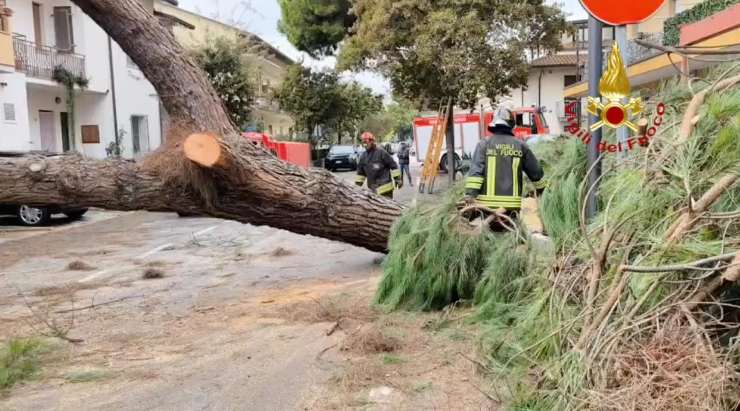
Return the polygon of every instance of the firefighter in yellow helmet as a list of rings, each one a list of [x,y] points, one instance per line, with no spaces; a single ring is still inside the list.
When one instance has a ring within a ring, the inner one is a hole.
[[[489,139],[482,140],[476,148],[470,171],[465,180],[465,201],[469,204],[478,204],[493,209],[506,209],[508,214],[516,217],[522,206],[523,182],[523,174],[527,175],[539,194],[547,187],[542,168],[536,156],[524,142],[515,138],[513,131],[515,120],[513,113],[505,108],[498,111],[488,129],[494,135]]]
[[[366,150],[360,157],[358,164],[358,173],[356,179],[356,184],[361,187],[367,182],[368,188],[378,194],[392,199],[396,187],[401,188],[403,183],[401,179],[401,174],[398,165],[392,156],[388,152],[377,146],[375,138],[372,133],[364,132],[361,137]]]

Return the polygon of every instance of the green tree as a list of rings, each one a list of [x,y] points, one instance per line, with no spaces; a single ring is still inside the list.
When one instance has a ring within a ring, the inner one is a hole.
[[[299,132],[305,133],[312,144],[317,144],[321,136],[315,136],[315,131],[318,126],[332,125],[338,110],[339,96],[339,79],[335,72],[312,71],[299,65],[294,65],[289,68],[285,79],[275,94],[282,109],[291,114],[296,123],[296,127]]]
[[[256,96],[256,89],[254,77],[248,61],[248,55],[254,53],[253,49],[247,41],[242,39],[237,40],[225,37],[219,37],[207,40],[202,46],[191,51],[195,60],[204,70],[209,80],[222,100],[234,124],[241,129],[245,126],[249,119]]]
[[[530,0],[515,2],[468,0],[354,0],[353,8],[357,20],[339,55],[339,69],[377,70],[390,79],[394,92],[402,97],[422,102],[423,106],[435,108],[450,96],[462,108],[473,107],[482,96],[493,98],[508,94],[511,89],[525,84],[528,71],[526,57],[527,51],[534,55],[557,49],[562,32],[567,26],[564,16],[558,8],[544,4],[544,0]]]
[[[372,90],[355,82],[340,84],[339,91],[337,95],[339,99],[336,103],[337,110],[334,117],[331,122],[330,127],[336,131],[338,138],[337,143],[342,144],[342,138],[348,133],[354,137],[358,134],[358,128],[361,122],[370,116],[383,110],[382,96],[374,94]]]
[[[289,41],[299,49],[306,52],[313,57],[332,54],[337,49],[337,44],[343,40],[349,28],[353,25],[354,17],[350,13],[351,4],[349,0],[279,0],[282,12],[282,17],[277,28],[288,37]]]
[[[299,131],[309,136],[312,144],[317,144],[330,131],[336,133],[337,141],[341,144],[342,137],[348,133],[355,133],[359,122],[368,116],[382,110],[382,96],[376,95],[370,89],[355,82],[347,83],[341,82],[337,74],[332,71],[313,71],[307,68],[296,65],[289,68],[288,73],[276,94],[281,107],[293,117]],[[314,135],[319,125],[323,132],[321,136]]]
[[[408,140],[413,138],[413,120],[419,115],[419,111],[408,101],[402,99],[399,101],[395,101],[386,107],[386,109],[392,122],[394,136],[400,141]]]
[[[418,111],[410,103],[401,99],[400,103],[395,101],[385,106],[384,110],[366,118],[359,124],[359,132],[368,131],[379,137],[383,141],[403,141],[413,138],[413,120],[418,115]]]

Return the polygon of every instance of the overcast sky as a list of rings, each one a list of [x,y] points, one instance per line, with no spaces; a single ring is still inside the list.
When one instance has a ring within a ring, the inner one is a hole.
[[[304,64],[314,67],[334,67],[335,59],[330,58],[319,61],[314,60],[291,45],[287,38],[278,31],[277,26],[281,13],[277,0],[179,0],[180,7],[231,24],[237,23],[240,27],[259,36],[287,55],[298,61],[302,60]],[[381,77],[370,73],[345,73],[344,78],[352,78],[372,88],[378,93],[389,95],[391,91],[387,81]],[[586,14],[580,4],[579,0],[566,0],[562,1],[547,1],[562,4],[570,19],[585,18]]]

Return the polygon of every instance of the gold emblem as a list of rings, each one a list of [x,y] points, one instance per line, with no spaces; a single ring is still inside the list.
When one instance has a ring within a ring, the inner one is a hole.
[[[622,104],[622,100],[630,96],[630,84],[618,44],[615,42],[609,56],[607,69],[600,81],[599,90],[602,97],[606,102],[589,96],[587,104],[587,110],[590,114],[600,117],[600,121],[591,126],[591,130],[595,131],[605,126],[615,129],[625,126],[638,133],[638,126],[630,120],[644,111],[644,106],[640,98],[631,98],[628,104]]]

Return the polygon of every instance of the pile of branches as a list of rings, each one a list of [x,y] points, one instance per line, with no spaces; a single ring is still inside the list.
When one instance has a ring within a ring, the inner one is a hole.
[[[506,390],[503,400],[516,410],[695,410],[733,410],[740,404],[738,338],[740,327],[740,164],[740,66],[722,67],[687,85],[676,83],[665,84],[653,101],[665,103],[666,111],[661,127],[648,146],[624,156],[604,155],[600,190],[600,214],[590,222],[585,216],[584,198],[594,187],[589,188],[583,143],[574,139],[563,139],[536,148],[546,164],[552,185],[540,201],[541,216],[557,250],[550,254],[518,235],[506,234],[484,244],[474,259],[485,258],[485,264],[467,275],[469,293],[479,308],[479,320],[485,329],[484,344],[492,370],[500,374]],[[444,267],[427,267],[425,258],[417,258],[413,267],[388,266],[386,280],[393,274],[395,287],[385,281],[378,302],[402,288],[405,301],[414,301],[414,288],[406,281],[450,272]],[[389,263],[412,257],[411,250],[404,248],[410,230],[399,230],[392,245]],[[414,215],[417,227],[430,227],[433,223],[430,216]],[[436,254],[444,253],[451,244],[437,242]],[[432,246],[418,236],[416,245]]]

